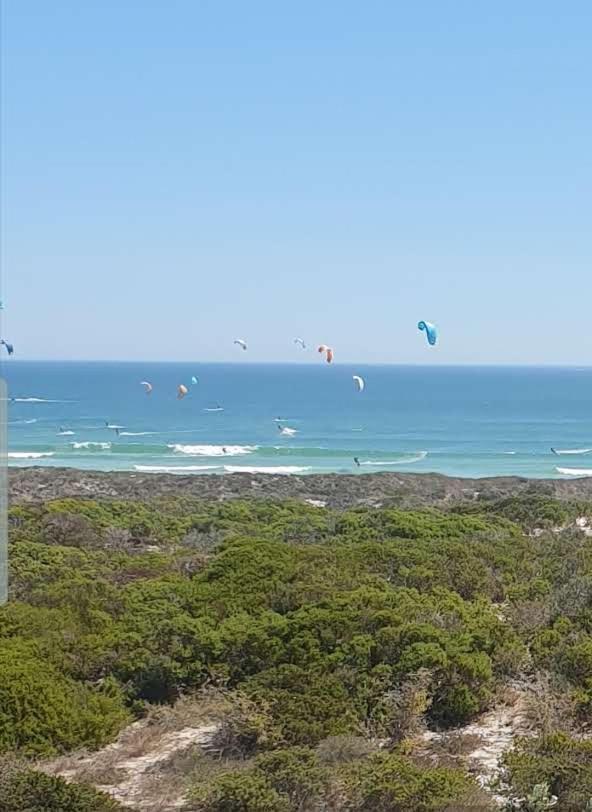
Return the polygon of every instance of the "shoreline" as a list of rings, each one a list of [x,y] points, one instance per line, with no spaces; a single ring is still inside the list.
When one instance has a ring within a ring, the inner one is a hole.
[[[9,503],[13,505],[70,497],[108,499],[147,500],[172,496],[184,496],[196,499],[223,501],[235,499],[292,500],[339,509],[358,506],[375,507],[399,506],[414,507],[480,500],[486,501],[527,493],[546,495],[561,499],[592,499],[592,477],[571,479],[545,479],[503,476],[478,478],[463,478],[434,473],[400,473],[386,472],[363,474],[318,474],[296,475],[239,473],[223,476],[214,474],[184,475],[165,473],[109,472],[84,470],[66,467],[24,467],[8,469]]]

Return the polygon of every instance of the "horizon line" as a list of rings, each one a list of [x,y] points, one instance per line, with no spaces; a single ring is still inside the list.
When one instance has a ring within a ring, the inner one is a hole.
[[[326,366],[319,363],[291,360],[272,361],[232,360],[182,360],[174,359],[166,360],[144,359],[71,359],[18,358],[1,362],[2,372],[6,371],[11,365],[23,363],[96,364],[158,364],[162,365],[177,364],[200,364],[244,366],[282,366],[315,367],[320,368]],[[521,368],[576,369],[587,370],[592,370],[592,364],[529,362],[462,362],[438,363],[371,361],[342,361],[333,365],[334,367],[359,365],[370,366],[429,368]]]

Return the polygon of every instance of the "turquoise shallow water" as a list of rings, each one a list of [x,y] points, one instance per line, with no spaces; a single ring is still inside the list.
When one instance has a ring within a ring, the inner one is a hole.
[[[305,365],[6,362],[3,371],[9,387],[9,464],[16,465],[70,466],[84,469],[227,473],[256,470],[277,473],[412,471],[467,476],[518,475],[536,477],[573,476],[592,470],[592,368],[469,368],[326,365],[316,359]],[[367,385],[362,393],[357,392],[352,377],[361,374]],[[180,402],[176,397],[177,385],[185,383],[190,393]],[[570,451],[590,449],[588,453],[553,455],[551,447]],[[140,383],[143,379],[152,382],[155,391],[147,397]],[[296,433],[281,434],[277,424]],[[193,374],[199,378],[197,385],[190,384]]]

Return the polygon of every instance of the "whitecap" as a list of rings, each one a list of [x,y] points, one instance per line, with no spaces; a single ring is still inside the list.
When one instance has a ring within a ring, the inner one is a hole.
[[[551,448],[552,452],[557,455],[583,455],[587,454],[592,453],[592,448],[565,449],[559,449]]]
[[[563,475],[577,477],[592,477],[592,469],[578,469],[570,468],[556,467],[557,472]]]
[[[9,399],[13,402],[22,403],[66,403],[71,401],[60,400],[56,399],[50,399],[34,397],[17,397]]]
[[[8,452],[7,456],[10,459],[39,459],[53,456],[55,452],[30,452],[27,451],[23,452]]]
[[[376,461],[370,460],[362,461],[359,465],[378,466],[383,466],[402,465],[411,464],[422,460],[426,458],[428,454],[427,450],[426,451],[418,452],[417,454],[388,461]]]
[[[121,431],[119,436],[153,436],[159,434],[159,432],[148,431],[136,432]]]
[[[65,430],[67,431],[62,431],[58,432],[58,435],[61,436],[71,436],[75,435],[75,432],[71,430]]]
[[[311,467],[295,466],[240,466],[224,465],[224,471],[228,473],[248,473],[255,474],[259,473],[266,474],[300,474],[312,470]]]
[[[176,453],[192,456],[203,456],[207,457],[224,456],[235,456],[251,454],[252,452],[257,450],[258,446],[226,445],[196,445],[174,444],[169,444],[168,447]]]
[[[110,442],[95,442],[86,441],[82,442],[72,442],[71,445],[74,450],[110,450],[112,446]]]
[[[217,470],[220,466],[215,466],[205,465],[201,466],[197,465],[191,466],[182,466],[134,465],[134,469],[138,472],[153,473],[182,473],[212,470]]]

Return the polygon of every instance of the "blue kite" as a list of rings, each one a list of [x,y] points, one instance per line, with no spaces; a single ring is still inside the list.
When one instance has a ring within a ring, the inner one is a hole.
[[[432,346],[436,345],[438,336],[438,332],[436,326],[429,322],[423,321],[418,322],[418,329],[421,331],[425,331],[428,343]]]

